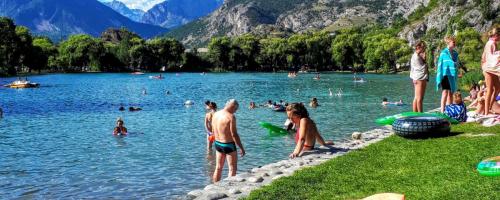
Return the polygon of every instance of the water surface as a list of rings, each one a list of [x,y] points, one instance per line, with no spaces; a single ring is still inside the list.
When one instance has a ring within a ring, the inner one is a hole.
[[[167,74],[164,80],[148,79],[149,75],[137,76],[126,74],[57,74],[28,77],[33,81],[41,83],[42,88],[14,90],[0,87],[0,105],[4,111],[4,118],[0,120],[0,199],[25,198],[101,198],[112,197],[120,199],[137,197],[146,198],[175,198],[191,190],[200,188],[209,183],[214,164],[212,155],[206,152],[206,136],[204,132],[203,121],[205,111],[203,103],[207,99],[215,101],[221,107],[228,98],[237,98],[242,105],[237,114],[239,132],[248,155],[239,161],[239,172],[286,158],[295,146],[292,137],[268,137],[266,131],[258,126],[257,121],[265,121],[280,125],[285,121],[287,115],[261,108],[250,111],[247,107],[251,100],[261,104],[270,99],[277,101],[281,99],[290,102],[307,102],[313,97],[317,97],[321,106],[316,109],[309,109],[311,117],[315,120],[323,136],[334,141],[342,141],[355,131],[366,131],[377,126],[372,122],[378,117],[411,110],[411,105],[382,107],[380,103],[383,96],[395,101],[401,99],[406,102],[411,102],[413,91],[411,82],[407,76],[397,75],[362,75],[368,83],[353,83],[351,74],[323,74],[321,80],[313,80],[313,74],[302,74],[292,80],[284,74],[264,74],[242,73],[209,74],[205,75],[184,73],[179,75]],[[131,134],[123,138],[110,135],[117,117],[122,117]],[[438,106],[438,95],[432,82],[428,87],[424,108],[429,109]],[[120,112],[117,107],[122,106],[139,106],[145,110],[138,112]],[[329,95],[328,87],[335,93],[341,87],[344,93],[341,97]],[[182,106],[187,99],[196,103],[191,107]],[[4,85],[15,79],[0,79],[0,84]],[[147,95],[142,94],[143,88],[147,90]],[[172,95],[166,95],[167,89]]]

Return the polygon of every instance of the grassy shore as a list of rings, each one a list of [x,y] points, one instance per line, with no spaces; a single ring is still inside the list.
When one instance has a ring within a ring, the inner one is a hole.
[[[267,186],[252,192],[247,199],[360,199],[378,193],[390,192],[404,194],[409,199],[500,199],[500,177],[485,177],[478,174],[475,169],[477,164],[483,159],[495,156],[500,156],[500,126],[488,128],[475,124],[468,123],[454,126],[452,130],[453,136],[421,140],[410,140],[396,136],[392,136],[368,147],[331,160],[318,166],[301,170],[289,177],[279,179]],[[478,136],[485,133],[494,134],[491,136]]]

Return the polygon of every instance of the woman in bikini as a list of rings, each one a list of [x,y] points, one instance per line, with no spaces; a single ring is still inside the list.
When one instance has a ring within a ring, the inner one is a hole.
[[[288,118],[298,127],[295,138],[296,144],[297,142],[295,149],[289,157],[293,159],[294,158],[300,156],[304,150],[312,150],[314,147],[316,141],[323,146],[329,145],[333,145],[333,141],[325,141],[320,134],[315,123],[309,117],[308,111],[303,104],[297,103],[292,103],[286,108]]]
[[[213,115],[216,111],[217,110],[217,106],[216,103],[208,101],[204,103],[206,104],[206,109],[209,111],[206,113],[205,120],[205,127],[207,134],[207,151],[209,151],[212,149],[212,145],[214,142],[215,138],[213,134],[212,121]]]

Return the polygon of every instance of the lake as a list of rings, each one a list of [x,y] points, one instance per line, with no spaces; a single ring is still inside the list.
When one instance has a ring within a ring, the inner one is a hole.
[[[288,78],[285,73],[211,73],[204,75],[196,73],[183,73],[179,74],[164,74],[165,80],[148,79],[151,74],[141,75],[119,74],[58,74],[30,76],[30,80],[41,84],[41,88],[16,90],[0,87],[0,105],[4,111],[4,118],[0,120],[0,199],[25,198],[40,198],[44,199],[65,198],[101,198],[113,197],[118,199],[139,198],[174,198],[184,195],[190,190],[202,188],[209,183],[214,169],[214,155],[206,152],[206,135],[203,124],[205,111],[204,100],[214,100],[221,109],[228,98],[236,98],[241,106],[236,114],[239,133],[248,154],[239,161],[239,173],[271,162],[286,159],[294,147],[293,136],[269,137],[267,132],[258,125],[259,120],[282,126],[287,114],[274,112],[267,108],[248,109],[248,104],[252,101],[262,104],[268,100],[308,103],[312,97],[317,97],[320,107],[308,110],[324,138],[340,142],[349,138],[353,131],[366,131],[378,126],[373,122],[376,118],[411,110],[411,105],[382,107],[381,100],[385,96],[391,101],[411,102],[413,95],[413,87],[408,75],[387,75],[361,74],[369,82],[363,83],[353,83],[351,74],[322,74],[321,80],[313,80],[314,74],[301,74],[296,78]],[[435,85],[432,80],[428,86],[423,109],[431,109],[439,106],[439,93],[434,90]],[[122,117],[131,135],[125,137],[113,137],[112,133],[117,117]],[[126,107],[137,106],[144,109],[138,112],[121,112],[117,110],[122,104]],[[328,87],[335,93],[341,87],[343,96],[329,96]],[[0,84],[5,85],[16,78],[2,78]],[[183,105],[186,100],[192,100],[195,104],[189,108]],[[143,88],[147,90],[147,95],[142,94]],[[224,177],[228,173],[225,166]],[[172,95],[166,95],[167,89]]]

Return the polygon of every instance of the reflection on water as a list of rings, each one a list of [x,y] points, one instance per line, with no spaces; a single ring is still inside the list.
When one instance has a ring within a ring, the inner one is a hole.
[[[345,139],[354,131],[362,131],[377,127],[373,122],[378,117],[410,110],[410,105],[383,108],[380,104],[383,96],[394,102],[401,98],[406,102],[411,102],[413,92],[411,83],[407,76],[391,75],[364,75],[367,83],[353,83],[351,74],[322,74],[320,81],[313,81],[313,74],[301,74],[292,80],[284,74],[243,74],[233,73],[201,75],[197,74],[166,74],[164,80],[153,80],[143,76],[135,76],[127,74],[60,74],[29,77],[33,81],[43,84],[41,88],[14,90],[0,87],[0,105],[4,111],[4,118],[0,120],[0,199],[27,198],[57,199],[76,198],[100,199],[110,197],[121,199],[139,196],[145,198],[175,198],[193,189],[202,188],[210,182],[214,167],[214,154],[206,152],[206,135],[203,124],[205,113],[203,102],[207,100],[215,101],[221,108],[229,98],[237,98],[242,106],[236,114],[239,134],[248,154],[238,161],[239,172],[279,160],[286,159],[294,147],[293,135],[281,137],[272,137],[257,124],[260,120],[282,126],[287,114],[272,111],[266,108],[246,109],[251,101],[262,104],[269,100],[307,103],[315,96],[321,106],[316,109],[308,109],[324,138],[338,142]],[[112,133],[117,117],[122,118],[131,134],[125,137],[113,137]],[[431,82],[426,95],[424,106],[427,110],[438,106],[438,93],[433,91]],[[140,107],[144,110],[138,112],[118,111],[119,105]],[[329,96],[329,87],[334,91],[342,88],[343,96]],[[1,86],[16,78],[0,79]],[[189,107],[183,105],[188,99],[195,103]],[[141,94],[144,87],[148,95]],[[227,166],[222,176],[227,176]]]
[[[206,163],[204,171],[205,171],[205,176],[208,177],[212,177],[215,169],[216,161],[215,150],[209,150],[211,151],[207,151],[206,158]]]

